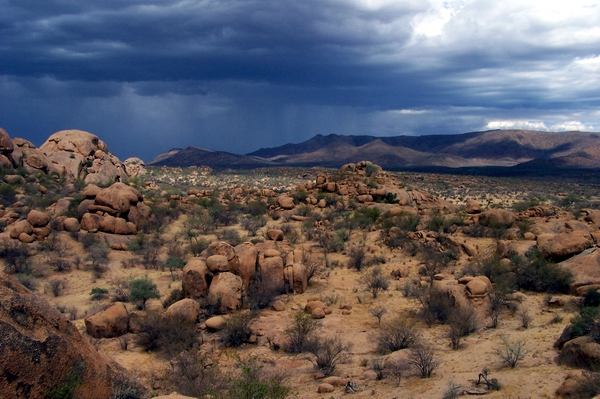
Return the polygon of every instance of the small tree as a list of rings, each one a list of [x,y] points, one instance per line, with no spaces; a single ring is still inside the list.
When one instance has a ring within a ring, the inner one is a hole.
[[[453,309],[449,314],[447,322],[450,327],[450,334],[452,349],[456,350],[459,349],[462,337],[466,336],[475,331],[476,331],[477,327],[476,313],[472,307],[464,308]]]
[[[332,375],[338,365],[346,360],[347,352],[351,347],[351,344],[343,342],[340,336],[336,335],[334,336],[319,339],[315,339],[310,348],[310,352],[316,357],[310,361],[312,361],[315,368],[326,376]]]
[[[348,267],[353,268],[360,271],[365,264],[366,258],[366,252],[363,246],[354,246],[348,251],[348,255],[350,258],[348,262]]]
[[[413,322],[404,318],[398,317],[382,325],[377,336],[378,349],[380,353],[387,353],[410,347],[416,344],[419,337],[419,333]]]
[[[504,364],[512,368],[516,367],[519,362],[524,359],[529,352],[525,347],[525,341],[521,340],[516,341],[512,342],[508,340],[505,336],[501,337],[502,343],[495,349],[495,353],[500,357]]]
[[[131,281],[129,285],[130,291],[129,297],[132,302],[141,302],[140,308],[143,310],[148,299],[154,298],[158,299],[160,296],[156,285],[150,279],[146,278],[139,278]]]
[[[223,342],[232,346],[233,347],[240,347],[243,343],[248,341],[252,333],[250,326],[251,322],[256,316],[255,312],[250,312],[240,312],[232,315],[228,318],[224,328]]]
[[[380,267],[375,267],[369,271],[364,273],[361,277],[361,282],[367,285],[367,290],[371,292],[374,298],[376,298],[381,290],[387,290],[390,284],[390,280],[388,276],[384,275]]]
[[[435,356],[435,352],[433,348],[429,345],[425,344],[421,344],[414,347],[411,351],[409,359],[409,363],[420,372],[422,378],[429,378],[434,370],[440,365],[441,361]]]
[[[377,320],[378,321],[378,325],[381,325],[381,320],[385,313],[387,313],[387,309],[382,307],[377,307],[369,309],[370,314],[374,316]]]
[[[288,352],[293,353],[299,353],[308,350],[313,336],[315,332],[320,325],[319,321],[314,319],[308,314],[302,311],[298,311],[293,318],[290,326],[285,331],[288,342]]]
[[[164,267],[168,268],[171,274],[171,277],[173,281],[175,280],[174,271],[175,270],[181,270],[186,265],[186,261],[183,259],[179,257],[173,256],[169,256],[165,262]]]

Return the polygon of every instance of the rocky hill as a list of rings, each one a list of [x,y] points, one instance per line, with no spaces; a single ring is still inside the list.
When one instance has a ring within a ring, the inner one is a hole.
[[[600,169],[600,134],[581,132],[547,132],[516,130],[497,130],[453,135],[401,136],[393,137],[318,135],[302,143],[285,145],[273,148],[262,148],[245,156],[190,147],[183,150],[174,149],[155,158],[148,164],[155,165],[180,166],[205,165],[218,168],[235,167],[247,168],[278,165],[339,167],[344,164],[367,159],[387,169],[395,170],[413,168],[447,167],[451,168],[492,167],[510,167],[522,165],[516,172],[534,168],[539,164],[551,169],[577,168]]]

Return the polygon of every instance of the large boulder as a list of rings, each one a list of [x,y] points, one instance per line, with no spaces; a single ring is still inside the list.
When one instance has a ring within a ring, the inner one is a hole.
[[[206,297],[208,293],[208,290],[212,280],[212,276],[203,258],[194,257],[194,258],[189,259],[186,265],[183,269],[182,290],[186,296],[197,299]]]
[[[0,128],[0,152],[3,153],[9,153],[13,152],[14,148],[14,145],[8,134],[4,129]]]
[[[465,205],[465,212],[468,214],[476,214],[481,213],[481,206],[478,201],[471,200],[467,200],[467,201]]]
[[[124,304],[120,302],[116,302],[105,310],[85,318],[85,323],[88,334],[95,338],[108,338],[117,337],[126,334],[128,330],[129,320],[129,314]]]
[[[232,271],[241,277],[243,283],[244,291],[247,292],[250,283],[255,277],[257,269],[257,264],[258,250],[253,244],[248,242],[240,244],[234,248],[238,261],[238,269]]]
[[[238,258],[234,248],[228,243],[224,241],[213,241],[207,249],[206,256],[209,257],[215,255],[220,255],[224,256],[227,260],[229,265],[229,270],[233,271],[238,270],[239,264]]]
[[[74,153],[77,153],[85,157],[93,155],[97,149],[107,152],[108,151],[106,145],[97,136],[87,132],[79,130],[63,130],[53,134],[45,141],[39,149],[46,153],[53,153],[63,151]]]
[[[126,159],[123,163],[124,167],[129,177],[135,177],[140,176],[146,174],[146,165],[142,159],[134,157]]]
[[[563,260],[580,253],[593,245],[593,241],[591,235],[585,231],[577,230],[576,231],[557,234],[553,236],[547,234],[543,234],[538,237],[538,246],[543,254],[557,261]]]
[[[558,359],[560,364],[575,367],[583,367],[589,369],[597,369],[600,365],[600,345],[590,336],[582,336],[569,341],[564,344]]]
[[[98,191],[95,197],[95,204],[109,207],[120,213],[127,213],[130,209],[131,205],[136,205],[138,201],[142,201],[143,198],[139,191],[123,183],[115,183],[107,188]]]
[[[285,290],[284,275],[284,264],[281,256],[274,256],[270,257],[265,257],[259,260],[259,268],[263,284],[265,288],[273,292],[282,292]]]
[[[509,211],[502,209],[490,209],[483,212],[479,215],[479,223],[485,226],[496,228],[507,228],[513,225],[516,220],[516,215]]]
[[[295,205],[293,198],[286,196],[281,196],[277,198],[277,203],[282,209],[289,210],[294,209]]]
[[[13,225],[10,226],[9,230],[9,234],[11,238],[16,239],[23,233],[30,234],[33,232],[33,226],[26,220],[16,221]]]
[[[223,314],[240,309],[242,304],[242,278],[229,272],[225,272],[217,275],[212,281],[210,285],[207,299],[209,304],[214,307],[215,311],[220,314]]]
[[[226,272],[230,271],[229,263],[227,257],[223,255],[211,255],[206,260],[206,264],[209,270],[213,273]]]
[[[172,317],[185,320],[192,323],[196,322],[200,313],[201,308],[198,302],[190,298],[186,298],[181,300],[174,303],[168,307],[165,313],[167,317]]]
[[[92,232],[97,232],[100,226],[100,223],[103,219],[103,217],[97,214],[85,213],[82,217],[80,225],[81,230]]]
[[[295,293],[300,294],[306,292],[308,281],[308,272],[306,266],[301,263],[294,263],[284,268],[284,275],[285,279],[288,284],[292,288]]]
[[[2,302],[0,309],[0,369],[2,373],[0,380],[0,398],[47,398],[49,392],[57,392],[75,377],[80,377],[80,384],[73,387],[73,397],[86,398],[112,398],[112,383],[118,378],[124,375],[125,371],[96,350],[81,335],[75,326],[67,320],[52,306],[4,274],[0,272],[0,295]]]

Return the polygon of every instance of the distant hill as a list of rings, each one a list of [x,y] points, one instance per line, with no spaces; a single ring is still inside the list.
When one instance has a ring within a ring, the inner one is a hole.
[[[159,166],[170,166],[174,167],[179,166],[184,167],[204,165],[219,169],[228,168],[252,168],[273,165],[271,161],[256,158],[251,156],[239,155],[226,152],[209,150],[197,147],[188,147],[184,149],[173,149],[165,153],[158,156],[149,162],[148,165]]]
[[[509,167],[520,165],[517,169],[526,170],[537,168],[573,168],[600,169],[600,134],[583,132],[548,132],[517,130],[495,130],[452,135],[402,136],[393,137],[318,135],[302,143],[285,145],[273,148],[262,148],[245,156],[191,147],[182,150],[174,149],[150,161],[150,165],[182,166],[203,165],[219,168],[233,167],[244,168],[278,165],[292,165],[338,167],[346,163],[369,160],[387,169],[420,168],[440,167],[444,168]]]

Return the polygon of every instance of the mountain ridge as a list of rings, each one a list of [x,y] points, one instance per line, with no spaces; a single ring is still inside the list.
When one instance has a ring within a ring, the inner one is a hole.
[[[432,167],[464,168],[488,166],[493,167],[513,167],[523,164],[529,168],[539,164],[539,167],[600,169],[600,133],[575,131],[563,132],[546,132],[527,130],[492,130],[449,135],[403,136],[382,137],[363,135],[358,136],[330,135],[317,135],[301,143],[290,143],[277,147],[265,148],[243,155],[192,147],[171,150],[154,158],[148,165],[184,166],[203,165],[219,168],[237,167],[248,168],[267,166],[316,166],[335,167],[364,160],[369,160],[387,169],[394,170],[405,168]]]

